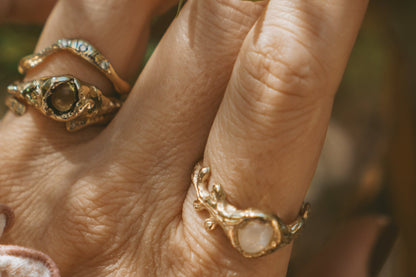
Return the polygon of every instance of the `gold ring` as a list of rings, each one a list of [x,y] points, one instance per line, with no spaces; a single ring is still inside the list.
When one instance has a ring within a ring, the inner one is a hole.
[[[281,247],[290,243],[300,232],[303,228],[310,209],[310,204],[306,203],[302,207],[298,217],[292,224],[285,224],[278,216],[255,209],[250,209],[240,210],[227,202],[225,193],[220,184],[213,184],[211,191],[207,189],[210,176],[210,171],[209,167],[204,167],[199,162],[195,167],[192,176],[192,182],[196,191],[197,199],[194,203],[194,208],[198,211],[207,210],[211,216],[205,222],[205,228],[208,232],[214,230],[218,225],[221,226],[234,248],[238,250],[245,258],[254,258],[263,256],[272,252]]]
[[[29,70],[41,64],[47,57],[56,52],[65,50],[82,58],[97,68],[111,81],[116,91],[121,94],[129,93],[130,89],[130,86],[127,82],[120,78],[108,60],[98,50],[85,40],[77,39],[61,39],[39,52],[25,57],[20,60],[18,69],[21,74],[25,74]]]
[[[100,123],[106,123],[111,120],[122,105],[122,100],[104,96],[102,92],[94,86],[84,83],[72,76],[68,75],[42,78],[38,80],[28,81],[20,81],[8,86],[9,97],[6,98],[6,104],[16,115],[23,115],[26,111],[26,106],[32,106],[43,114],[57,121],[66,122],[66,127],[68,131],[75,131],[83,128],[89,125]]]

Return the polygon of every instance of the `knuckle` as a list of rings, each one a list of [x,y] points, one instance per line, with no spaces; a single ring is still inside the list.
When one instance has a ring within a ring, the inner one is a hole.
[[[323,53],[322,49],[327,49],[328,42],[326,38],[326,27],[322,26],[321,11],[309,5],[302,9],[294,11],[292,7],[287,7],[283,4],[281,14],[277,17],[266,12],[265,17],[261,24],[257,24],[251,34],[251,40],[243,46],[243,70],[247,73],[249,81],[262,84],[271,90],[282,94],[312,98],[324,96],[329,93],[325,88],[328,84],[328,77],[333,71],[330,67],[331,53]],[[308,20],[304,21],[306,16]]]
[[[226,19],[226,22],[232,25],[237,28],[241,28],[241,25],[251,27],[251,23],[256,19],[260,11],[264,9],[265,3],[263,2],[247,2],[245,3],[238,0],[212,0],[200,2],[208,12],[211,18],[214,18],[217,22],[217,24],[223,24],[225,21],[217,21],[218,18]]]
[[[240,114],[244,114],[244,120],[248,121],[254,130],[253,135],[269,137],[274,130],[285,130],[286,134],[293,133],[292,137],[296,137],[301,129],[297,127],[307,125],[315,111],[321,107],[323,101],[331,101],[333,95],[329,93],[331,87],[328,81],[328,71],[324,63],[315,54],[316,50],[304,43],[288,30],[267,36],[271,31],[267,29],[251,42],[243,46],[243,51],[237,65],[238,70],[234,73],[236,81],[232,85],[237,86],[232,89],[234,93],[233,97],[237,98],[233,108]],[[273,30],[279,27],[273,26]]]
[[[257,42],[251,49],[247,51],[246,59],[243,63],[243,69],[247,76],[247,80],[262,85],[266,91],[292,96],[297,96],[305,98],[313,98],[321,96],[322,89],[326,83],[325,79],[326,73],[322,66],[320,61],[312,54],[312,50],[298,42],[294,41],[282,44],[274,43],[273,40],[266,39],[265,41]]]
[[[289,140],[296,138],[302,135],[301,133],[305,126],[309,126],[311,117],[315,111],[319,109],[319,105],[304,101],[304,98],[282,95],[279,96],[280,99],[274,102],[263,99],[271,92],[264,93],[260,99],[256,99],[251,96],[246,94],[240,90],[233,104],[232,111],[227,118],[228,124],[236,126],[232,131],[234,136],[244,141],[248,137],[263,142],[265,138],[275,139],[280,138],[280,142],[287,141],[285,145],[289,145],[294,142]],[[237,128],[242,125],[246,126],[243,128]],[[272,92],[274,98],[275,92]]]
[[[208,0],[206,1],[194,1],[190,2],[189,21],[184,22],[184,28],[189,28],[189,22],[191,22],[192,29],[189,29],[188,38],[193,47],[197,48],[201,52],[210,52],[209,58],[201,57],[210,67],[227,65],[229,69],[232,64],[245,36],[254,23],[262,9],[264,4],[248,2],[242,2],[238,0]],[[221,56],[223,59],[216,59],[211,57]],[[199,9],[202,12],[194,12]]]

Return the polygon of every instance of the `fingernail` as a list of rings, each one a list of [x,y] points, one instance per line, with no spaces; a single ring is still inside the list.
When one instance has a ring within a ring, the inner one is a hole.
[[[3,234],[3,233],[9,230],[13,224],[14,220],[14,214],[10,207],[6,206],[7,205],[0,204],[0,238]]]
[[[391,251],[398,236],[398,228],[394,223],[390,223],[382,229],[376,242],[372,250],[369,263],[369,277],[377,277],[386,261]]]

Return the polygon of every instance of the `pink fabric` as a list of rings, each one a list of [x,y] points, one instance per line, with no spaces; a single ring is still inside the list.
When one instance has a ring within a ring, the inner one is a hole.
[[[58,268],[52,259],[45,254],[41,252],[23,247],[11,245],[0,245],[0,277],[58,277],[60,276]],[[9,231],[13,224],[14,219],[14,215],[12,211],[9,207],[0,204],[0,215],[5,215],[6,221],[4,232]],[[0,230],[0,239],[4,231]]]

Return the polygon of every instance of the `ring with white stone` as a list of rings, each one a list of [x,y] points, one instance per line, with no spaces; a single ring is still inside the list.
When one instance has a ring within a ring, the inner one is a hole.
[[[18,69],[21,74],[25,74],[29,70],[39,65],[48,57],[54,53],[61,51],[67,51],[82,58],[94,66],[104,74],[112,83],[116,91],[121,94],[124,94],[130,92],[130,85],[125,81],[119,77],[114,68],[102,53],[85,40],[77,39],[61,39],[39,52],[25,57],[20,60]]]
[[[292,224],[285,224],[278,216],[254,209],[250,209],[240,210],[227,202],[225,193],[220,184],[214,184],[211,190],[208,189],[210,175],[210,171],[209,167],[204,167],[199,162],[195,167],[192,177],[192,182],[196,191],[197,199],[194,203],[194,208],[199,211],[206,210],[211,214],[209,218],[205,220],[205,229],[212,232],[218,225],[222,227],[234,248],[238,250],[244,257],[251,258],[260,257],[270,253],[281,247],[290,243],[300,232],[303,228],[309,212],[310,207],[309,203],[303,204],[298,217]]]

